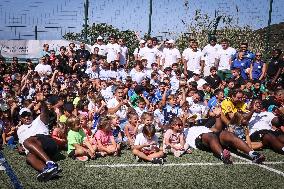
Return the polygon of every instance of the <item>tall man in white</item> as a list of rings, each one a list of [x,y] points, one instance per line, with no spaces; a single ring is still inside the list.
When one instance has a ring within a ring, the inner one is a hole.
[[[198,51],[198,43],[194,41],[192,44],[192,48],[191,52],[190,50],[186,51],[186,53],[183,53],[184,61],[184,74],[189,78],[193,77],[193,73],[196,71],[201,72],[199,73],[203,74],[204,68],[204,57],[201,51]]]
[[[223,39],[222,41],[221,39],[221,46],[222,48],[217,51],[217,56],[215,64],[216,68],[217,68],[219,77],[223,80],[231,78],[231,73],[230,68],[232,61],[232,57],[236,52],[235,48],[229,47],[229,43],[227,39]]]
[[[97,42],[92,46],[92,50],[94,50],[97,46],[98,50],[99,48],[98,55],[103,56],[105,57],[107,52],[106,51],[106,46],[103,42],[103,39],[100,35],[97,39]]]
[[[209,76],[210,74],[210,68],[214,66],[215,66],[215,60],[217,57],[217,51],[222,48],[221,47],[218,43],[217,45],[217,40],[215,36],[211,36],[209,40],[209,44],[208,44],[203,48],[202,52],[204,55],[205,59],[204,76]]]
[[[163,68],[170,67],[173,65],[171,64],[178,63],[180,61],[181,57],[181,55],[178,49],[174,47],[174,39],[173,41],[172,39],[167,42],[167,48],[164,48],[163,53],[162,64]]]
[[[114,36],[110,36],[109,38],[109,42],[106,46],[107,56],[107,62],[109,63],[114,62],[118,62],[120,57],[120,47],[116,42],[116,38]]]
[[[153,63],[157,63],[159,67],[160,65],[160,60],[159,53],[158,49],[153,47],[153,43],[152,39],[149,39],[148,38],[147,43],[146,47],[145,47],[140,50],[139,56],[139,60],[141,60],[143,58],[147,60],[147,64],[146,68],[149,69],[151,69],[151,64]]]

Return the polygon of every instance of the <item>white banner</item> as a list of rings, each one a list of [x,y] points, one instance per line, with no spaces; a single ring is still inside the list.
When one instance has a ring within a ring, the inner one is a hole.
[[[6,58],[18,57],[19,58],[40,58],[40,52],[42,51],[44,43],[45,44],[49,44],[49,50],[55,50],[56,54],[60,53],[59,52],[60,47],[63,46],[68,47],[69,43],[71,43],[71,41],[63,40],[0,40],[0,55],[1,55]],[[80,42],[73,42],[75,43],[77,48],[79,48],[79,46]],[[86,49],[90,51],[90,46],[86,44]]]

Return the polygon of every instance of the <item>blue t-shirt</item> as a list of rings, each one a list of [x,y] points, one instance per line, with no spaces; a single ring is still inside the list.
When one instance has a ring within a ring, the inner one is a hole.
[[[234,68],[240,68],[241,75],[244,80],[247,80],[248,78],[248,77],[245,71],[246,71],[246,69],[250,67],[250,62],[248,60],[244,59],[240,60],[236,59],[232,62],[231,67],[231,71]]]

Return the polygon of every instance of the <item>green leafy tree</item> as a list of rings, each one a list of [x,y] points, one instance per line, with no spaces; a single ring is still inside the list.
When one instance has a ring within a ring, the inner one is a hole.
[[[137,46],[138,46],[139,40],[138,42],[137,36],[135,32],[130,30],[122,31],[121,31],[113,26],[103,23],[98,23],[88,27],[87,30],[87,35],[88,37],[86,42],[84,39],[84,35],[85,31],[84,29],[79,33],[73,33],[75,32],[70,33],[66,33],[63,37],[64,39],[82,42],[92,45],[96,42],[96,38],[99,36],[102,36],[105,43],[108,43],[108,40],[109,36],[114,35],[125,39],[126,45],[129,49],[130,54],[132,54]]]
[[[206,14],[202,14],[200,10],[196,10],[194,18],[189,22],[188,27],[188,31],[183,33],[179,36],[177,40],[177,44],[178,48],[182,51],[188,46],[188,38],[195,38],[198,42],[200,47],[204,47],[208,43],[208,39],[209,35],[214,35],[220,40],[226,37],[230,42],[231,46],[237,49],[239,48],[241,42],[248,42],[250,50],[256,52],[258,51],[264,53],[265,47],[265,41],[264,36],[260,34],[255,32],[250,26],[244,26],[242,27],[237,24],[237,20],[232,16],[228,15],[222,15],[213,19]],[[220,29],[214,30],[214,25],[218,20]]]

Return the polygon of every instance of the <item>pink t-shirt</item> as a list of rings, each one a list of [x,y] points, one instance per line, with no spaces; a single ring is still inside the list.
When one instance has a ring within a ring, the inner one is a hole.
[[[111,143],[111,139],[115,140],[114,139],[114,138],[112,134],[112,132],[109,132],[107,133],[101,130],[97,130],[96,135],[95,133],[95,137],[97,141],[100,140],[102,144],[103,145],[105,146]]]
[[[180,136],[184,134],[182,133],[174,133],[172,129],[168,129],[164,135],[164,145],[167,138],[168,140],[169,138],[169,142],[172,144],[176,144],[180,143]]]

